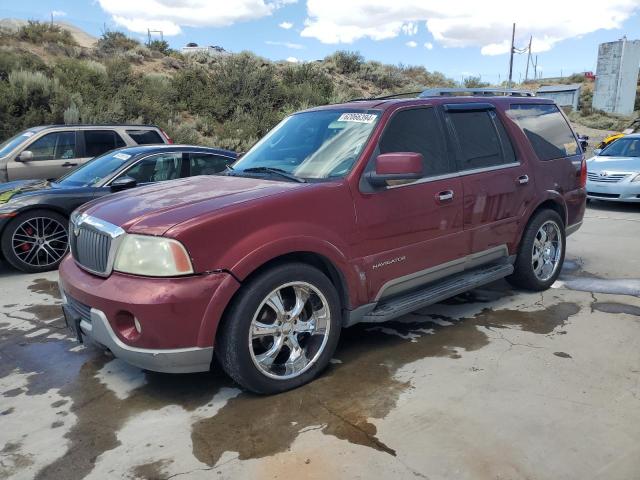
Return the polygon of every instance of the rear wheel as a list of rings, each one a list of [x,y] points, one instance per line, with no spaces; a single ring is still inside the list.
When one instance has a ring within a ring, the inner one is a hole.
[[[334,286],[324,274],[315,268],[305,264],[288,264],[276,267],[261,274],[244,286],[230,308],[217,338],[215,350],[219,362],[228,375],[245,388],[257,393],[275,393],[295,388],[311,380],[326,367],[336,347],[340,333],[340,301]]]
[[[10,265],[24,272],[31,273],[42,272],[55,269],[68,251],[68,221],[63,215],[47,210],[32,210],[19,215],[12,220],[4,230],[1,240],[2,253]]]
[[[558,213],[552,210],[542,210],[532,218],[523,235],[519,251],[514,267],[514,273],[506,278],[509,282],[518,287],[536,291],[544,290],[550,287],[556,280],[560,273],[564,259],[566,238],[564,228],[564,224]]]

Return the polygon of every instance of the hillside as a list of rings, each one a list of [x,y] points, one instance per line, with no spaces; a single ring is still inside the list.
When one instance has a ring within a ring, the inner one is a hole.
[[[288,113],[307,107],[356,98],[437,86],[453,86],[454,82],[438,72],[430,72],[423,67],[392,66],[364,60],[358,53],[338,52],[319,61],[299,64],[270,61],[247,52],[225,56],[183,55],[169,49],[167,43],[156,41],[147,47],[119,32],[107,32],[95,42],[80,41],[78,33],[56,25],[30,22],[13,28],[0,28],[0,139],[4,139],[23,129],[37,124],[58,123],[134,122],[159,124],[178,142],[203,144],[245,150]]]

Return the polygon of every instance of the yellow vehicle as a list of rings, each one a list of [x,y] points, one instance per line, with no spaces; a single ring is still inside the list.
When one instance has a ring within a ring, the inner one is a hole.
[[[610,135],[606,137],[598,144],[596,148],[601,149],[605,148],[609,144],[622,137],[634,133],[640,133],[640,118],[633,121],[622,133],[617,133]]]

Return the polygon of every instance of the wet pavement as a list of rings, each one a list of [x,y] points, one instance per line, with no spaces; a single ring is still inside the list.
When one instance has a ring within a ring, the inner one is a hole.
[[[595,479],[640,479],[640,207],[616,207],[593,203],[589,208],[583,229],[569,239],[567,262],[560,280],[546,293],[522,293],[502,281],[384,324],[362,324],[343,331],[339,347],[329,368],[320,378],[305,387],[276,396],[260,397],[244,393],[217,370],[207,374],[167,375],[143,372],[90,347],[78,346],[66,332],[60,313],[55,272],[44,275],[19,275],[0,264],[0,478],[80,479],[261,478]]]

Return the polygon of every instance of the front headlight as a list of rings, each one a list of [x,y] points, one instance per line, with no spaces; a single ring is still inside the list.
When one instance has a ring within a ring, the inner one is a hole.
[[[148,276],[162,277],[179,276],[193,273],[193,268],[188,253],[182,244],[175,240],[167,238],[132,234],[126,234],[119,245],[114,265],[114,270],[125,273]]]
[[[632,182],[640,182],[640,173],[636,175],[631,181]]]

